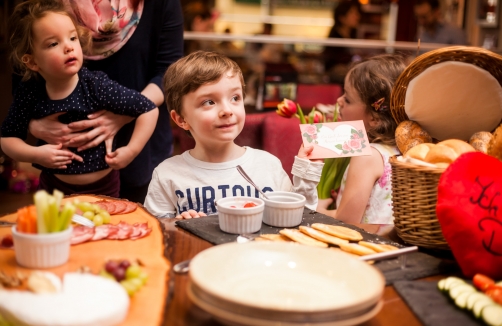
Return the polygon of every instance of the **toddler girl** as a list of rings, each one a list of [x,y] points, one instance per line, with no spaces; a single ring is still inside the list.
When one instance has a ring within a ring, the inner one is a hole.
[[[150,137],[156,125],[158,110],[152,102],[139,93],[123,87],[111,80],[103,72],[92,72],[82,67],[83,59],[82,45],[86,45],[86,33],[65,10],[64,5],[56,0],[31,0],[18,4],[9,20],[10,43],[12,50],[11,58],[18,71],[23,75],[23,82],[17,89],[7,117],[2,126],[1,147],[6,154],[17,161],[29,162],[42,171],[40,178],[40,187],[51,192],[56,188],[66,194],[81,193],[90,193],[118,197],[119,181],[118,170],[128,165],[141,150]],[[113,151],[111,142],[94,147],[77,153],[77,148],[64,148],[62,144],[52,145],[39,141],[39,147],[31,146],[24,142],[28,131],[28,124],[31,119],[38,119],[59,112],[66,112],[58,117],[61,122],[67,124],[87,118],[89,114],[101,110],[108,110],[112,112],[137,118],[133,135],[128,144]]]
[[[405,68],[405,64],[403,58],[393,55],[379,55],[358,63],[350,69],[345,79],[344,94],[337,101],[339,108],[340,121],[363,120],[367,132],[371,148],[371,155],[352,157],[349,165],[345,171],[336,201],[337,210],[326,210],[333,199],[319,201],[318,211],[349,223],[388,224],[392,224],[393,220],[392,214],[391,185],[390,181],[391,167],[388,161],[391,156],[399,154],[395,141],[395,130],[397,126],[390,112],[390,99],[391,91],[396,80]]]

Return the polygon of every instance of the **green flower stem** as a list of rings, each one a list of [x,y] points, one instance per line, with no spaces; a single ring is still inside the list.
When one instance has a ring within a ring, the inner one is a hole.
[[[320,199],[331,198],[331,190],[335,190],[340,187],[342,178],[345,171],[350,161],[350,157],[344,157],[342,158],[333,158],[325,159],[325,165],[324,165],[320,181],[317,188],[318,190],[318,195]]]
[[[302,124],[306,124],[307,123],[305,117],[301,108],[299,104],[297,104],[297,113],[300,120],[301,125]]]

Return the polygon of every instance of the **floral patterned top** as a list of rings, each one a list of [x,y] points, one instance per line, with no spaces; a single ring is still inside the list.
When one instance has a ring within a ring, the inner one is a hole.
[[[392,199],[391,176],[391,166],[389,162],[389,157],[396,155],[401,155],[397,147],[393,146],[378,144],[370,144],[370,146],[376,149],[382,156],[384,164],[384,171],[382,176],[378,179],[373,188],[364,213],[360,223],[373,224],[393,224]],[[348,168],[347,166],[342,179],[339,194],[337,198],[337,207],[339,206],[346,183]]]

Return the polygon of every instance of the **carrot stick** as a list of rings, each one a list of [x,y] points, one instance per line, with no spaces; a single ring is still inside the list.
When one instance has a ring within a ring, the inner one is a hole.
[[[37,233],[37,214],[36,209],[34,205],[32,205],[27,208],[28,214],[28,220],[30,233]]]
[[[20,232],[26,232],[26,212],[25,207],[24,207],[17,210],[17,231]]]

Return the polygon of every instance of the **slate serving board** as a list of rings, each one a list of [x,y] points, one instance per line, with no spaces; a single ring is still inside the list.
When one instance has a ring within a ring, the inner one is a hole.
[[[473,318],[471,314],[456,307],[454,303],[449,300],[447,296],[440,292],[437,287],[437,281],[398,281],[393,284],[395,289],[424,326],[433,326],[456,325],[468,326],[483,325],[483,323]]]
[[[419,252],[415,252],[406,255],[406,267],[402,270],[400,260],[397,258],[379,261],[374,265],[384,274],[387,286],[398,280],[411,280],[434,275],[456,271],[458,268],[457,264],[453,262],[450,263],[425,253]],[[195,219],[181,220],[175,222],[177,226],[215,245],[236,241],[238,235],[226,233],[220,230],[217,215]],[[305,208],[301,225],[309,226],[315,223],[320,223],[344,226],[357,231],[361,233],[362,237],[366,241],[390,244],[400,248],[405,246],[388,239],[368,232],[362,229],[327,216]],[[269,226],[263,223],[261,228],[262,229],[254,234],[277,234],[283,228]]]

